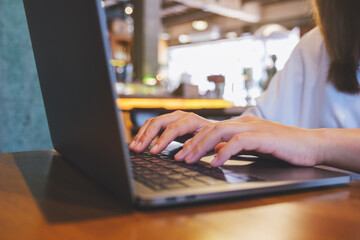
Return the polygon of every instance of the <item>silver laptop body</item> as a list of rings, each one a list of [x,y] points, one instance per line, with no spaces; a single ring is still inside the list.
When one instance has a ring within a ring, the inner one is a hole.
[[[350,182],[350,177],[345,174],[329,171],[318,168],[305,168],[292,166],[278,161],[266,161],[266,159],[256,159],[238,158],[234,165],[208,170],[215,171],[221,182],[217,181],[213,184],[172,189],[154,190],[143,183],[133,180],[128,149],[123,133],[123,123],[115,101],[117,97],[114,87],[115,77],[110,61],[111,55],[104,9],[101,6],[100,0],[23,0],[45,107],[50,132],[54,148],[63,157],[114,194],[119,199],[131,205],[150,206],[163,206],[183,203],[242,196],[345,183]]]

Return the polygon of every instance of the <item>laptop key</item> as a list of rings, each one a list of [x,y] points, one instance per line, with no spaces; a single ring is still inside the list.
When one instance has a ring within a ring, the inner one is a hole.
[[[162,161],[164,160],[158,159],[154,159],[152,160],[148,160],[154,163],[164,162]]]
[[[174,171],[178,173],[183,173],[190,172],[192,171],[186,168],[177,168],[179,169],[174,169]]]
[[[172,164],[165,167],[172,169],[175,169],[184,168],[176,164]]]
[[[156,163],[161,166],[168,166],[173,164],[165,161],[163,161],[161,162]]]
[[[168,184],[175,183],[175,181],[167,178],[161,177],[163,178],[157,178],[151,179],[151,183],[152,182],[156,184],[163,184],[161,185],[165,184]]]
[[[169,169],[165,170],[158,171],[159,174],[165,175],[169,175],[174,174],[174,171],[168,170]]]
[[[178,180],[186,178],[187,177],[181,174],[175,174],[167,176],[167,177],[171,179]]]
[[[143,184],[149,187],[153,190],[156,191],[163,190],[163,187],[160,185],[147,182],[144,182]]]
[[[185,175],[191,177],[202,176],[204,175],[200,173],[195,171],[191,171],[183,173]]]
[[[163,184],[163,187],[167,189],[172,189],[182,188],[186,187],[182,184],[177,182],[172,182],[174,183]]]
[[[157,172],[169,170],[165,168],[157,165],[154,166],[152,166],[148,169],[152,169],[150,170]]]

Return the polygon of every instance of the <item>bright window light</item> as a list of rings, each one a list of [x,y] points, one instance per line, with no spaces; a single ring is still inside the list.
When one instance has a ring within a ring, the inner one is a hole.
[[[133,12],[133,8],[131,6],[127,6],[124,11],[125,11],[125,12],[127,15],[131,15]]]
[[[238,36],[239,35],[235,32],[227,32],[225,35],[226,38],[229,39],[237,38]]]
[[[206,21],[200,20],[196,20],[198,21],[193,21],[192,24],[193,28],[199,31],[203,31],[207,29],[208,27],[208,23]]]
[[[214,90],[215,85],[207,80],[207,76],[212,75],[221,75],[225,76],[225,82],[223,99],[233,102],[236,106],[244,106],[249,104],[248,98],[252,98],[251,105],[256,102],[252,100],[260,95],[262,91],[260,87],[260,82],[267,78],[266,71],[269,56],[275,54],[277,58],[276,66],[278,71],[283,68],[293,49],[299,41],[299,33],[293,30],[289,32],[289,37],[278,39],[261,39],[251,36],[216,41],[204,43],[175,46],[169,48],[169,57],[167,78],[168,80],[167,85],[170,91],[175,89],[184,79],[184,76],[189,76],[187,81],[198,86],[200,94],[204,94],[208,91]],[[244,71],[248,68],[252,68],[252,78],[253,82],[252,86],[245,86],[245,82]],[[183,43],[188,43],[190,39],[188,35],[183,35],[179,37],[179,41]]]
[[[181,34],[180,36],[179,34],[178,40],[179,42],[185,44],[185,43],[189,43],[190,41],[190,36],[185,34]]]

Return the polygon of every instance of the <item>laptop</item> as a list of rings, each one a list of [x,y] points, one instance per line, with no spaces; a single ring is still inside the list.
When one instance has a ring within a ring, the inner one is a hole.
[[[152,155],[146,152],[139,154],[130,153],[125,139],[121,111],[116,105],[115,74],[110,63],[111,55],[105,13],[99,0],[23,0],[44,103],[51,137],[54,148],[61,156],[85,173],[112,193],[119,199],[131,205],[155,207],[235,197],[240,198],[244,196],[347,183],[351,178],[346,174],[314,167],[296,167],[282,162],[248,156],[238,156],[220,168],[211,168],[205,158],[198,164],[190,165],[174,161],[168,154]]]

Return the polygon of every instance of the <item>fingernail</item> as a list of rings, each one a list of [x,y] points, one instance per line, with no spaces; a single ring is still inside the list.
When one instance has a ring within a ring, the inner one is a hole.
[[[211,161],[210,165],[213,167],[218,167],[218,159],[216,155],[212,161]]]
[[[130,143],[129,147],[131,150],[134,146],[136,141],[134,140]]]
[[[192,152],[190,153],[186,156],[185,161],[187,163],[191,163],[193,159],[192,159],[194,155],[194,153]]]
[[[156,144],[151,148],[150,152],[153,153],[158,149],[159,145],[157,144]]]
[[[139,143],[138,141],[135,147],[135,149],[139,150],[141,148],[142,144],[143,143],[139,141]]]
[[[183,151],[184,150],[180,150],[177,154],[176,153],[174,157],[175,159],[176,160],[181,160],[182,159]]]

